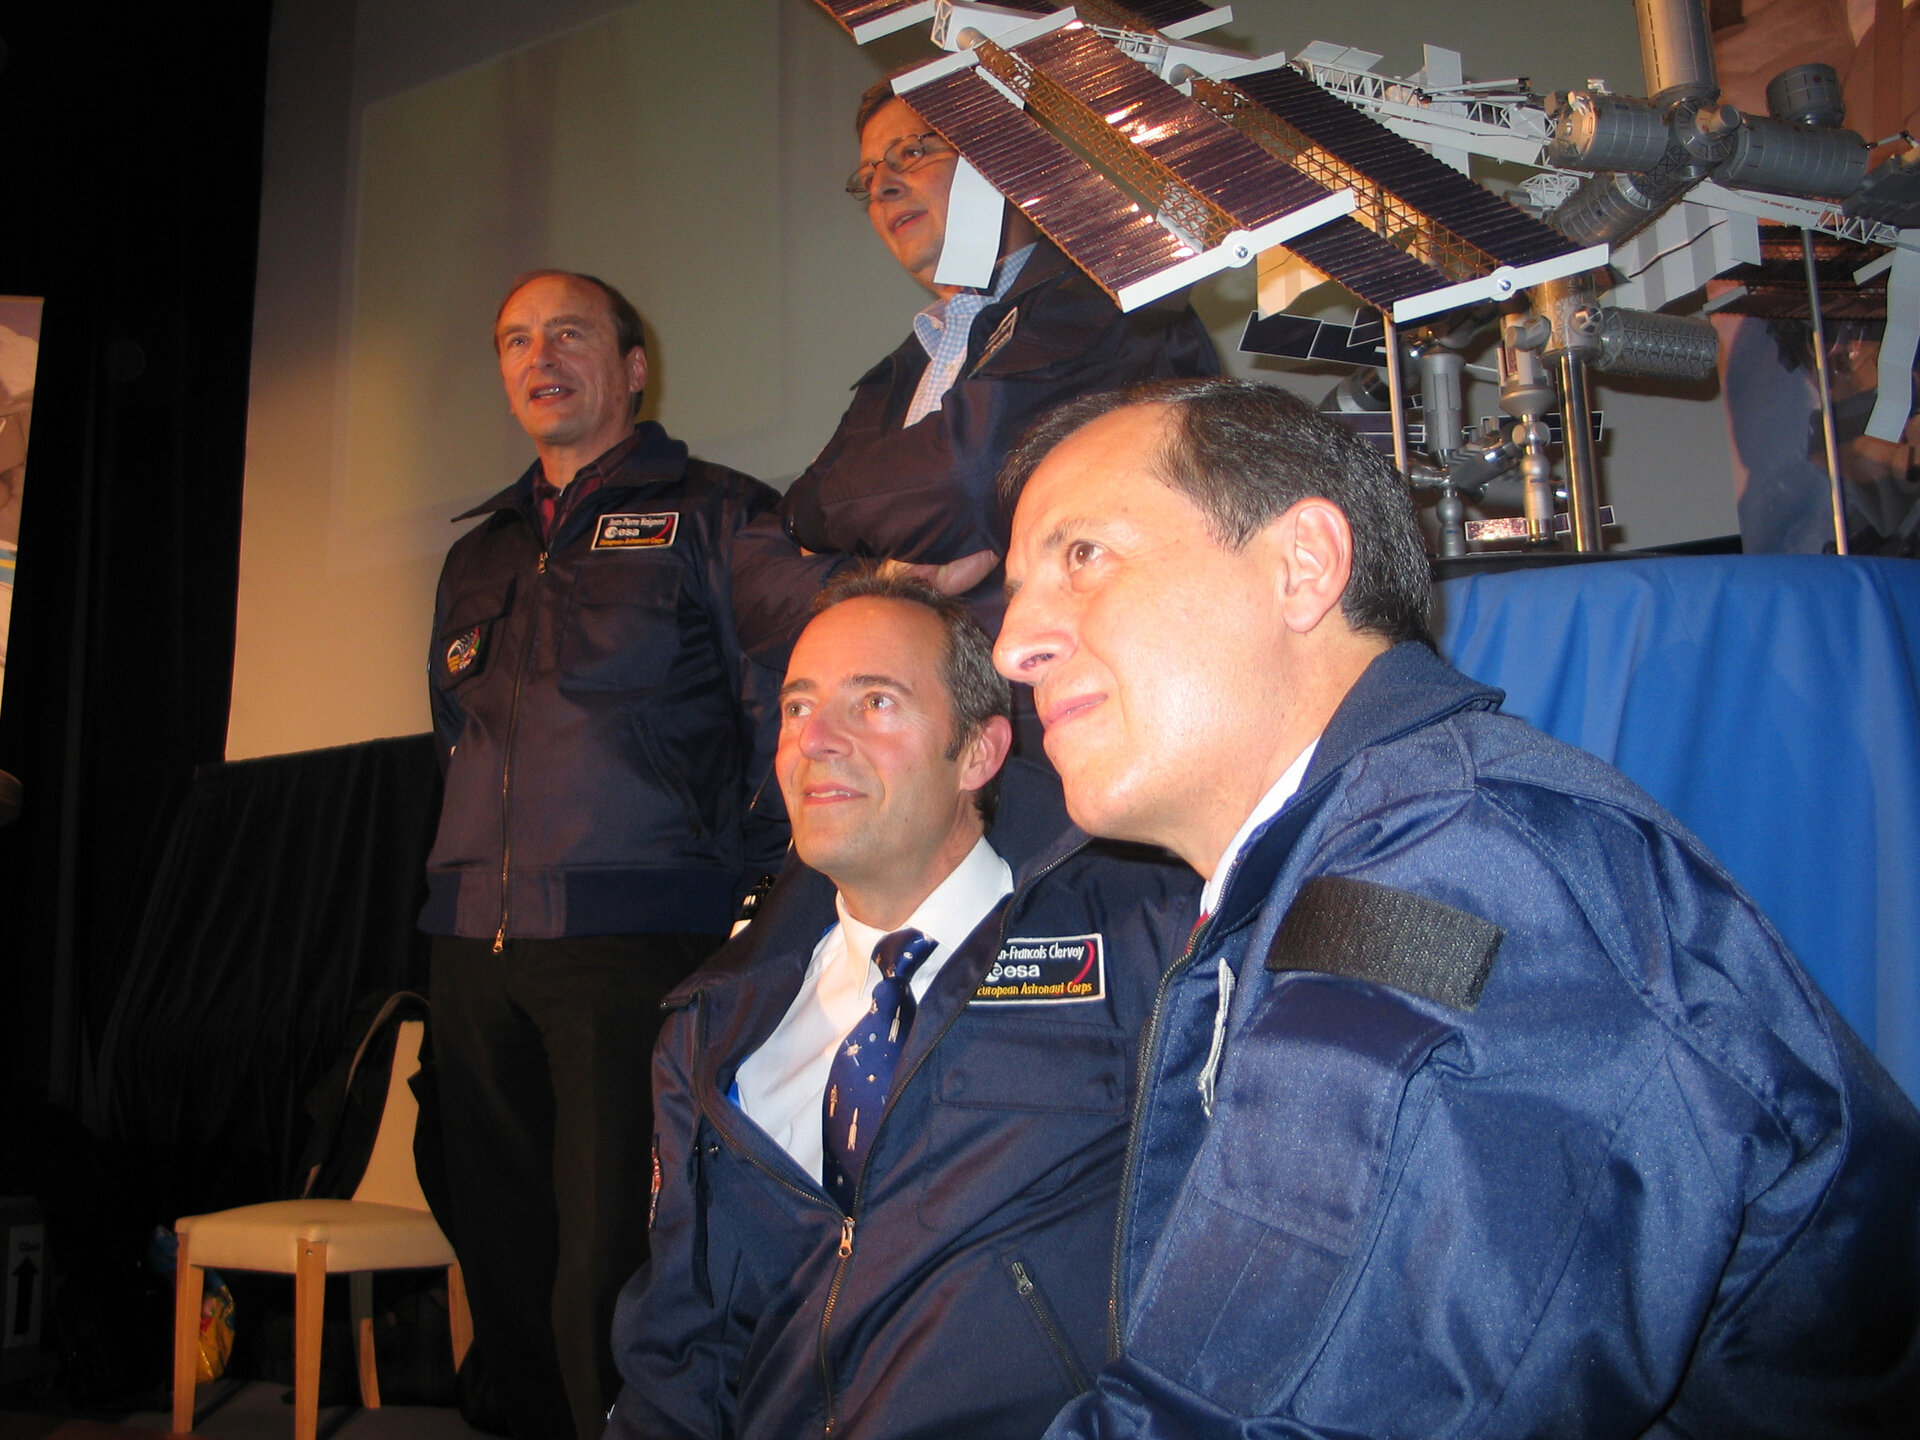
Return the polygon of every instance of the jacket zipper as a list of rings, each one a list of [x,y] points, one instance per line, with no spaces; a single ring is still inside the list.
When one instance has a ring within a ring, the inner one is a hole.
[[[823,1194],[808,1191],[779,1173],[739,1142],[703,1100],[701,1109],[720,1135],[729,1140],[738,1155],[776,1184],[810,1206],[833,1209],[840,1219],[841,1231],[838,1249],[840,1260],[830,1289],[822,1324],[822,1343],[820,1362],[827,1389],[829,1414],[825,1426],[826,1433],[831,1433],[834,1422],[831,1413],[831,1374],[825,1351],[825,1316],[830,1315],[842,1283],[848,1258],[851,1254],[855,1222],[853,1216],[839,1213],[838,1206]],[[704,1056],[707,1050],[706,1015],[703,1007],[696,1018],[696,1054]],[[703,997],[704,990],[695,990],[685,1004],[696,1005]]]
[[[830,1356],[830,1330],[831,1320],[850,1260],[856,1219],[863,1201],[866,1166],[863,1162],[857,1183],[851,1212],[843,1216],[839,1259],[820,1321],[819,1360],[825,1403],[824,1435],[832,1435],[837,1422],[835,1394],[836,1379]],[[1003,908],[996,938],[996,952],[1005,945],[1008,920],[1022,897],[1037,883],[1084,848],[1084,840],[1031,875],[1011,895]],[[910,1069],[896,1076],[889,1099],[876,1128],[876,1138],[891,1111],[894,1095],[901,1095],[966,1007],[962,1006],[951,1015],[931,1044],[924,1048]]]
[[[1120,1301],[1124,1276],[1124,1259],[1128,1209],[1139,1161],[1140,1120],[1146,1103],[1157,1058],[1165,999],[1175,980],[1188,968],[1211,924],[1210,916],[1206,924],[1197,923],[1180,958],[1167,970],[1157,990],[1149,1022],[1140,1044],[1139,1075],[1116,1215],[1108,1310],[1109,1314],[1108,1357],[1117,1359],[1121,1352],[1123,1320]],[[1239,862],[1237,855],[1219,894],[1224,901]]]
[[[503,953],[510,917],[511,827],[510,817],[512,772],[519,711],[526,675],[538,629],[537,592],[529,608],[533,610],[519,668],[516,675],[505,747],[501,786],[502,808],[502,827],[501,908],[499,925],[492,948],[494,954]],[[537,558],[536,577],[547,574],[549,552],[543,547]]]
[[[1009,1268],[1016,1292],[1028,1305],[1067,1372],[1076,1394],[1083,1393],[1090,1388],[1090,1383],[1082,1366],[1059,1329],[1051,1309],[1021,1261],[1012,1261]]]

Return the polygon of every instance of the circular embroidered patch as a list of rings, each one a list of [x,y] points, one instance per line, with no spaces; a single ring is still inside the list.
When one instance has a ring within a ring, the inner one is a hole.
[[[476,626],[457,637],[448,645],[445,655],[445,666],[449,676],[458,676],[473,666],[479,658],[480,648],[481,628]]]

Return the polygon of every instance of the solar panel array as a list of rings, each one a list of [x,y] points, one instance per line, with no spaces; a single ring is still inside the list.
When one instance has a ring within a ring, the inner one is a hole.
[[[1200,3],[1196,0],[1109,0],[1108,8],[1123,11],[1146,23],[1144,28],[1158,30],[1182,21],[1198,18],[1221,8],[1218,3]],[[1100,23],[1090,8],[1086,17]]]
[[[1219,5],[1198,0],[1110,0],[1099,8],[1132,17],[1141,23],[1130,27],[1150,31],[1205,15],[1219,9]],[[851,34],[859,26],[905,10],[918,0],[815,0]],[[1066,8],[1066,4],[1043,0],[990,0],[1001,7],[1043,16]]]
[[[1448,276],[1406,254],[1381,235],[1351,219],[1339,219],[1293,239],[1286,248],[1375,307],[1387,312],[1397,302],[1453,284]]]
[[[1067,28],[1014,47],[1015,52],[1105,118],[1110,127],[1251,230],[1325,196],[1328,190],[1266,151],[1216,115],[1186,97],[1090,30]],[[1286,247],[1378,308],[1449,285],[1453,278],[1405,253],[1381,235],[1350,219],[1338,219],[1292,239]]]
[[[1263,318],[1250,314],[1238,347],[1242,352],[1358,366],[1377,366],[1385,363],[1384,328],[1378,321],[1357,323],[1351,326],[1282,313]]]
[[[815,0],[819,5],[851,34],[861,25],[884,18],[910,7],[917,0]]]
[[[1037,226],[1117,300],[1120,290],[1187,259],[1193,252],[1104,177],[1023,112],[1016,109],[974,68],[970,67],[913,88],[905,97],[919,114],[966,157],[990,183],[1032,219]]]
[[[1361,173],[1440,226],[1472,244],[1502,264],[1518,266],[1572,253],[1579,245],[1495,195],[1290,68],[1283,66],[1232,80],[1233,87],[1349,167]]]
[[[1216,3],[1199,3],[1195,0],[1122,0],[1123,6],[1158,28],[1198,17],[1220,8]]]
[[[1254,229],[1326,196],[1326,190],[1181,93],[1091,29],[1068,26],[1014,47],[1013,52],[1045,73],[1104,119],[1106,125],[1231,215],[1243,228]]]

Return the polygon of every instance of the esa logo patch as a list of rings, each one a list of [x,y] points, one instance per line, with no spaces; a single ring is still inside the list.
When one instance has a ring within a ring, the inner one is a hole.
[[[444,657],[446,672],[450,678],[462,675],[476,664],[480,658],[482,629],[477,625],[453,639],[447,647]]]
[[[599,518],[591,545],[591,549],[653,548],[671,546],[676,538],[679,515],[677,511],[645,514],[609,513]]]
[[[1012,1005],[1071,1003],[1099,1000],[1104,997],[1104,937],[1098,933],[1067,937],[1024,937],[1008,939],[977,989],[972,1003]]]

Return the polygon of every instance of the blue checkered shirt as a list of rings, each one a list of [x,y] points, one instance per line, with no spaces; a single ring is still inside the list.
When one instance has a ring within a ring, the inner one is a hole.
[[[1006,257],[1001,263],[992,291],[963,290],[949,298],[937,301],[913,317],[913,330],[929,356],[929,364],[922,376],[902,426],[911,426],[939,408],[947,391],[958,378],[966,360],[972,323],[984,307],[1005,297],[1036,246],[1030,244]]]

